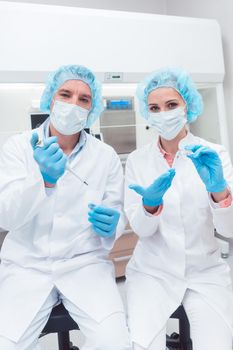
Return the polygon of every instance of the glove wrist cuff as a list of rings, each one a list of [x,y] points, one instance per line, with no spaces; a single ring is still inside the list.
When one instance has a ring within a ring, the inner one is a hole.
[[[54,179],[49,176],[46,174],[42,172],[41,172],[44,182],[52,185],[55,185],[57,181],[57,179]]]
[[[143,205],[153,207],[161,205],[163,203],[163,199],[162,198],[157,200],[150,200],[143,198],[142,197]]]
[[[224,178],[222,181],[217,184],[213,186],[206,186],[207,191],[211,193],[223,192],[223,191],[227,189],[228,186],[226,181],[225,180]]]

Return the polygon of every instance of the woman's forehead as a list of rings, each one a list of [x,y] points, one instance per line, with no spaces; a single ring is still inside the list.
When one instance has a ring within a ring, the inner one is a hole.
[[[183,101],[183,100],[180,94],[174,89],[170,87],[160,87],[150,92],[150,93],[148,96],[148,101],[152,102],[153,101],[162,101],[171,100],[175,99],[179,101]]]

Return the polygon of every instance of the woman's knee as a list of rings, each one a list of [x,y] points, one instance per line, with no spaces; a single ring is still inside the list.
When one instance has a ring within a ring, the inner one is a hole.
[[[149,345],[144,347],[138,344],[133,342],[132,349],[135,350],[165,350],[166,348],[166,327],[164,327],[155,337]]]
[[[224,320],[222,316],[208,304],[204,301],[202,297],[196,293],[189,293],[184,302],[184,306],[190,325],[190,331],[193,345],[193,349],[196,350],[207,348],[215,350],[216,349],[232,350],[232,333],[230,328]]]
[[[110,350],[108,349],[115,350],[131,350],[130,342],[128,337],[121,337],[121,334],[119,334],[118,337],[108,337],[110,336],[101,339],[99,338],[96,344],[96,346],[95,350]]]

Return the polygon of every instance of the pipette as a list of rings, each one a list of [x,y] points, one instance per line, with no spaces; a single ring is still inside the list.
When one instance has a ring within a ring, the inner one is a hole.
[[[78,176],[80,175],[75,174],[77,173],[72,170],[74,169],[71,169],[69,164],[66,164],[66,170],[67,170],[72,174],[79,180],[84,184],[88,186],[88,183],[80,177]]]
[[[191,150],[181,149],[178,151],[179,155],[185,156],[189,155],[193,153]]]
[[[84,184],[88,186],[88,183],[84,180],[78,175],[76,174],[77,173],[72,170],[74,169],[71,169],[70,165],[66,163],[66,170],[68,171],[80,181]],[[43,140],[39,140],[36,145],[36,147],[43,147]]]

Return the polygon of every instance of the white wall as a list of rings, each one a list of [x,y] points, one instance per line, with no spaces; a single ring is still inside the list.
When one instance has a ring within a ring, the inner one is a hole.
[[[223,45],[225,62],[226,74],[224,84],[224,88],[227,116],[229,129],[229,133],[231,141],[231,154],[233,159],[233,137],[230,136],[233,135],[233,41],[232,37],[233,7],[233,0],[172,0],[117,0],[52,0],[15,0],[15,2],[44,3],[44,4],[72,6],[93,8],[97,8],[117,10],[142,12],[173,15],[182,16],[193,17],[212,18],[217,19],[220,24],[222,31]]]
[[[5,2],[0,2],[0,32],[5,33],[0,39],[0,45],[2,53],[0,61],[0,79],[1,83],[18,82],[44,82],[45,78],[44,73],[49,72],[62,64],[79,61],[101,75],[97,77],[102,81],[107,81],[106,72],[123,72],[122,81],[135,82],[142,79],[145,73],[152,71],[157,67],[174,65],[183,66],[192,73],[196,82],[222,82],[224,71],[221,37],[219,26],[215,20],[189,19],[191,18],[164,16],[153,14],[137,13],[96,9],[84,9],[58,6]],[[192,41],[189,40],[189,32],[192,32]],[[20,41],[16,39],[17,34],[21,39]],[[14,58],[17,51],[17,60]],[[203,58],[199,53],[203,52]],[[176,37],[180,38],[178,43]]]
[[[231,0],[183,0],[167,0],[167,14],[172,15],[185,16],[190,17],[209,18],[216,19],[219,23],[221,27],[222,33],[225,67],[226,73],[224,83],[224,89],[226,108],[227,119],[228,121],[231,157],[233,158],[233,85],[233,1]],[[191,36],[189,40],[192,40]]]
[[[55,5],[70,6],[74,6],[88,8],[104,9],[115,10],[138,12],[152,13],[161,14],[166,14],[166,0],[142,0],[144,1],[138,0],[6,0],[12,2],[19,2],[45,4]]]

